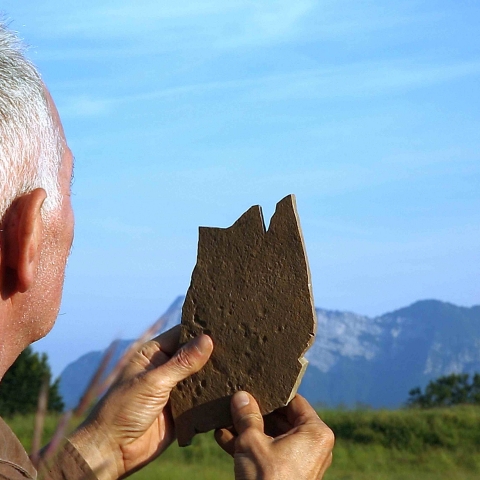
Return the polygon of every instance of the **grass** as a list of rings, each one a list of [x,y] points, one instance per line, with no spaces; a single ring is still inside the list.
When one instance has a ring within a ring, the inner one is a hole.
[[[31,453],[34,425],[34,414],[29,414],[27,415],[16,415],[13,417],[3,417],[3,419],[11,428],[20,440],[27,452]],[[42,445],[45,445],[50,440],[54,433],[61,415],[59,414],[46,414],[44,428],[42,439]]]
[[[183,480],[192,478],[202,480],[233,479],[233,462],[230,456],[220,449],[214,440],[212,432],[202,435],[198,435],[194,438],[191,446],[187,447],[181,448],[175,443],[160,457],[145,468],[130,478],[137,480],[149,480],[159,478],[175,480]]]
[[[446,449],[450,451],[470,449],[477,451],[480,446],[480,407],[470,405],[450,408],[422,410],[416,409],[405,409],[393,411],[386,410],[378,411],[373,410],[355,411],[348,411],[328,410],[320,413],[325,422],[333,429],[337,437],[361,445],[380,445],[385,447],[415,453],[419,453],[436,447]]]
[[[336,434],[337,442],[334,451],[334,463],[326,476],[326,480],[397,480],[404,479],[441,480],[445,479],[464,480],[479,478],[480,470],[480,408],[473,406],[462,406],[448,409],[380,411],[341,411],[329,410],[319,413]]]
[[[326,410],[319,413],[336,434],[337,440],[334,452],[334,461],[324,480],[471,480],[480,478],[480,407],[469,406],[434,410],[359,411]],[[136,480],[152,480],[158,478],[170,480],[183,480],[188,477],[203,480],[233,479],[233,461],[216,444],[211,433],[195,437],[192,446],[183,449],[174,444],[158,459],[141,471],[130,477]],[[33,431],[33,416],[5,419],[29,450]],[[45,441],[52,435],[58,416],[47,416],[46,423]]]

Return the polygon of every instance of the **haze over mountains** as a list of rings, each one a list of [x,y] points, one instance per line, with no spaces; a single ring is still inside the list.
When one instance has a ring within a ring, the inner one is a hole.
[[[333,407],[340,405],[351,407],[361,404],[379,408],[397,408],[406,401],[410,389],[416,386],[424,387],[431,379],[452,373],[480,371],[480,306],[467,308],[435,300],[423,300],[401,309],[373,318],[349,312],[331,311],[317,308],[318,330],[315,343],[306,355],[310,363],[299,391],[314,404],[322,404]],[[68,409],[76,404],[101,360],[103,352],[98,351],[87,353],[66,367],[61,375],[60,390]],[[180,322],[183,297],[178,297],[165,313],[166,322],[163,329],[167,329]],[[130,344],[131,340],[119,341],[113,363]]]

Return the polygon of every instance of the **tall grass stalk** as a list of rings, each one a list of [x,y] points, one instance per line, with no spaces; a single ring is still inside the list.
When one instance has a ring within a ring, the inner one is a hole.
[[[144,343],[148,341],[163,328],[167,320],[166,315],[162,315],[157,321],[150,326],[133,342],[115,365],[109,374],[105,375],[108,366],[115,352],[116,342],[113,342],[103,355],[101,362],[75,409],[66,411],[59,419],[54,433],[48,445],[41,452],[40,448],[47,411],[48,387],[44,393],[44,387],[40,392],[32,436],[32,447],[30,456],[34,465],[38,468],[40,462],[47,464],[52,461],[64,442],[67,435],[85,417],[86,413],[92,406],[108,389],[117,379],[132,357]]]
[[[322,410],[318,413],[335,431],[337,439],[333,455],[333,463],[324,480],[471,480],[480,478],[480,454],[479,431],[480,407],[460,407],[433,410],[359,411]],[[211,433],[196,436],[191,447],[181,448],[174,444],[152,464],[130,477],[135,480],[152,480],[160,478],[171,480],[183,480],[187,478],[202,480],[228,480],[234,478],[231,458],[219,448]],[[7,420],[20,439],[29,448],[32,441],[33,417],[18,417]],[[58,416],[48,414],[45,419],[45,429],[44,440],[52,435]],[[412,436],[404,436],[407,430],[412,431]]]

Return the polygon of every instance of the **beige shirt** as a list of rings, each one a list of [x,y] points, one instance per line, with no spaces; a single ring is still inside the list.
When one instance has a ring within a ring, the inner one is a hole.
[[[28,456],[23,447],[15,435],[4,421],[0,417],[0,480],[23,480],[27,479],[32,480],[40,479],[57,480],[97,480],[96,476],[74,447],[67,441],[58,453],[49,466],[42,465],[38,475]]]

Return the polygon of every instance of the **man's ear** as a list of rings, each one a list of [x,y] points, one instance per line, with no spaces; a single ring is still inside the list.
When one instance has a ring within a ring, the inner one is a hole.
[[[46,197],[45,189],[39,188],[16,199],[10,210],[6,215],[4,227],[6,241],[3,256],[7,270],[9,289],[12,294],[16,291],[23,293],[27,291],[33,283],[39,262],[43,231],[43,220],[41,212],[41,208]]]

